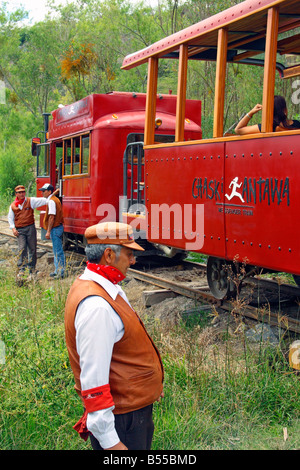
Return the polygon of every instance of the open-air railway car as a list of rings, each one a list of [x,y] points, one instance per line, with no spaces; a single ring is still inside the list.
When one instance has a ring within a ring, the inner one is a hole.
[[[119,220],[120,198],[122,197],[122,209],[128,209],[123,205],[127,198],[131,206],[144,203],[144,192],[143,149],[146,94],[114,92],[112,93],[91,95],[77,102],[54,110],[50,122],[49,115],[45,115],[45,129],[46,139],[33,138],[33,154],[37,154],[37,195],[44,183],[49,182],[55,187],[59,187],[63,210],[64,224],[64,238],[65,246],[70,242],[78,246],[84,245],[84,233],[86,228],[101,221],[112,220]],[[158,142],[174,142],[176,105],[176,97],[171,95],[159,95],[156,99],[156,110],[155,137]],[[201,102],[191,100],[187,103],[185,125],[185,139],[201,138]],[[144,235],[140,242],[145,244],[148,250],[149,246]]]
[[[300,209],[300,130],[285,130],[273,133],[273,111],[275,84],[275,73],[279,72],[284,79],[300,76],[300,33],[300,2],[295,0],[246,0],[212,17],[193,25],[125,58],[123,64],[123,70],[148,62],[148,89],[145,130],[146,217],[147,237],[152,242],[209,254],[207,270],[208,282],[215,296],[221,299],[230,292],[231,284],[228,278],[227,266],[236,259],[250,267],[256,266],[270,270],[300,275],[300,227],[298,222]],[[261,132],[250,135],[224,135],[223,123],[227,62],[263,66],[264,74]],[[187,71],[189,60],[216,60],[216,72],[213,138],[186,141],[184,135]],[[157,80],[158,62],[161,58],[179,60],[175,143],[157,143],[155,139],[155,103]],[[293,55],[298,64],[287,68],[275,59],[286,54]],[[264,54],[264,58],[256,59],[257,54]]]

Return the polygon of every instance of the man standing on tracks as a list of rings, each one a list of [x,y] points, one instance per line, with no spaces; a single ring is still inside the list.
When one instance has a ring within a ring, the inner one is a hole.
[[[53,250],[55,271],[49,274],[51,278],[63,278],[65,275],[65,257],[62,244],[63,230],[63,219],[62,208],[60,200],[53,194],[54,188],[51,184],[46,183],[39,190],[43,192],[43,194],[46,199],[47,206],[44,218],[43,225],[46,232],[46,238],[52,240],[52,244]]]
[[[36,267],[37,255],[37,235],[34,218],[34,209],[42,206],[46,204],[46,199],[43,197],[39,198],[35,197],[26,197],[26,191],[24,185],[18,185],[15,189],[15,194],[16,198],[9,208],[8,218],[9,226],[12,230],[14,236],[17,237],[19,252],[19,256],[17,264],[19,270],[18,279],[22,278],[24,276],[26,268],[29,270],[29,273],[34,273]]]
[[[128,268],[135,263],[134,250],[144,250],[134,240],[132,227],[124,223],[107,222],[89,227],[85,232],[87,263],[85,271],[73,284],[67,298],[65,312],[65,325],[66,341],[71,365],[75,379],[75,388],[83,402],[85,411],[81,419],[74,427],[86,441],[90,433],[93,450],[150,450],[153,433],[152,404],[163,396],[163,367],[159,353],[136,312],[131,307],[125,293],[118,284],[125,278]]]

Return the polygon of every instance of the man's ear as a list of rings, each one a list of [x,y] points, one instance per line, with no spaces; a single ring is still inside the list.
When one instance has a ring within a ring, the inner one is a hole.
[[[106,248],[101,259],[100,264],[109,265],[111,265],[115,260],[115,253],[110,247]]]

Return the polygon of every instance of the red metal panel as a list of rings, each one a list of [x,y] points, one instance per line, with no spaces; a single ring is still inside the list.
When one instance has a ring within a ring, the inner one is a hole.
[[[145,112],[146,94],[117,92],[106,94],[93,94],[77,102],[56,110],[52,111],[52,120],[49,121],[49,140],[66,137],[66,136],[92,129],[98,120],[102,118],[114,125],[120,127],[124,126],[124,122],[115,118],[120,113],[128,113],[126,124],[127,128],[133,127],[131,120],[135,113],[140,111]],[[171,115],[175,115],[176,109],[176,95],[157,95],[157,116],[161,112],[167,113]],[[201,125],[201,102],[197,100],[187,100],[186,107],[186,116],[193,121],[199,126]]]
[[[233,259],[236,255],[241,260],[245,258],[252,264],[285,272],[300,273],[299,227],[300,197],[300,189],[298,179],[300,171],[299,149],[300,145],[300,135],[284,136],[280,135],[272,137],[244,139],[226,143],[225,155],[224,204],[222,208],[225,214],[226,246],[226,258]]]
[[[91,199],[89,187],[90,181],[89,177],[84,176],[82,177],[65,179],[63,183],[63,197],[62,201],[64,220],[64,230],[67,232],[83,234],[86,228],[90,225]]]
[[[221,257],[225,257],[224,215],[219,212],[217,203],[224,203],[222,192],[224,163],[224,143],[196,143],[192,145],[180,145],[145,149],[146,183],[147,210],[149,215],[148,228],[148,239],[154,242],[194,251],[201,251]],[[204,206],[204,230],[205,234],[203,249],[201,241],[201,217],[199,209]],[[159,209],[164,210],[159,220],[157,213]],[[190,209],[192,213],[191,221],[189,215]]]
[[[106,115],[97,120],[94,128],[108,129],[109,128],[128,128],[128,134],[134,132],[144,133],[145,119],[145,111],[134,111],[118,112],[113,115],[111,114]],[[157,131],[157,133],[161,134],[174,135],[175,123],[176,118],[174,114],[170,114],[162,110],[156,112],[156,118],[161,119],[162,123]],[[188,114],[189,118],[185,120],[185,134],[186,140],[202,138],[200,126],[192,120],[190,114]],[[201,121],[201,106],[199,104],[196,115],[195,109],[194,109],[196,121]],[[193,134],[189,135],[188,133],[197,133],[197,135]]]
[[[122,193],[123,183],[123,172],[122,167],[123,155],[126,144],[126,138],[128,130],[112,129],[94,130],[91,135],[91,151],[90,176],[66,178],[63,181],[63,202],[64,228],[67,232],[83,234],[86,228],[90,225],[97,224],[104,216],[114,221],[118,217],[119,203],[119,197]],[[107,208],[108,212],[104,212]]]
[[[119,198],[123,193],[123,157],[127,142],[127,138],[130,133],[143,133],[145,121],[145,114],[146,94],[115,92],[103,95],[96,94],[52,112],[52,119],[49,124],[49,143],[54,143],[70,136],[85,132],[90,130],[91,142],[90,176],[63,177],[63,199],[64,231],[72,233],[83,234],[87,226],[97,223],[104,218],[108,220],[119,220]],[[176,101],[177,97],[172,95],[157,95],[157,117],[163,121],[157,132],[163,134],[174,135],[175,123]],[[186,140],[201,138],[201,102],[197,100],[187,100],[186,110],[185,135]],[[52,179],[54,182],[56,168],[54,155],[52,151],[51,170]]]
[[[179,237],[178,229],[182,220],[182,213],[176,212],[177,204],[182,210],[185,204],[193,206],[193,232],[196,226],[196,204],[204,204],[204,229],[205,235],[203,248],[190,251],[200,251],[207,254],[232,260],[237,257],[240,261],[245,260],[250,264],[275,270],[300,274],[300,259],[299,240],[300,186],[298,182],[300,171],[299,149],[300,145],[300,135],[293,134],[264,137],[260,135],[223,142],[206,142],[189,145],[180,145],[145,149],[147,210],[149,214],[148,229],[148,237],[150,241],[186,249],[186,244],[192,240],[187,236]],[[165,203],[167,217],[158,219],[155,211]]]

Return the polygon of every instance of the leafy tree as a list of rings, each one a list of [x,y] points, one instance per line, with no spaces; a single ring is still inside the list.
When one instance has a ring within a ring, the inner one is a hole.
[[[14,187],[14,181],[23,175],[18,175],[19,168],[7,167],[13,162],[16,166],[27,167],[22,169],[25,180],[33,175],[30,153],[30,138],[43,127],[42,113],[55,109],[60,103],[68,104],[92,93],[104,93],[114,90],[125,91],[146,92],[147,80],[147,64],[125,71],[120,70],[123,60],[126,55],[148,46],[164,37],[240,2],[236,0],[218,0],[211,2],[200,0],[159,0],[156,7],[149,6],[148,0],[135,2],[131,0],[74,0],[63,6],[52,3],[52,13],[39,23],[29,25],[23,22],[27,15],[24,9],[16,9],[14,13],[9,13],[5,2],[0,9],[0,78],[6,85],[6,105],[0,104],[0,192],[9,187]],[[240,115],[262,99],[263,68],[229,63],[227,70],[225,105],[225,128],[237,120]],[[204,137],[211,136],[213,118],[215,75],[215,62],[190,61],[188,68],[187,98],[201,99]],[[173,60],[159,60],[158,93],[177,92],[177,74],[178,62]],[[291,95],[294,91],[289,83],[276,77],[276,92],[288,97],[289,115],[299,111],[291,102]],[[12,173],[11,184],[3,173]]]
[[[14,195],[13,190],[18,184],[22,184],[29,188],[31,188],[34,177],[34,161],[29,152],[26,150],[28,146],[28,142],[23,138],[15,141],[11,141],[4,146],[0,151],[0,194],[5,195]]]

